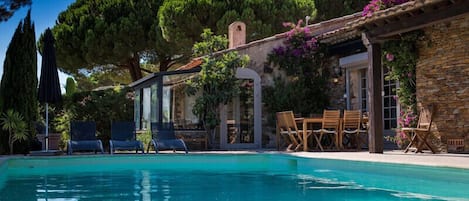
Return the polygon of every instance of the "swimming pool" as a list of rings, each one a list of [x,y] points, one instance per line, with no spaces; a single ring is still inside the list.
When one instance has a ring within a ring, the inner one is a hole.
[[[205,200],[346,200],[469,200],[469,169],[437,168],[421,166],[320,159],[309,159],[280,154],[191,154],[189,155],[143,155],[81,156],[9,159],[0,165],[0,200]]]

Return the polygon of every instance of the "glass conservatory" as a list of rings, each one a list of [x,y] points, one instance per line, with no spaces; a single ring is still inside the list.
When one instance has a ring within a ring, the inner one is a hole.
[[[196,131],[199,133],[204,132],[203,125],[192,111],[197,95],[193,96],[189,96],[186,92],[186,81],[193,78],[198,75],[199,67],[188,70],[183,70],[155,73],[134,82],[129,85],[135,90],[134,109],[134,119],[137,130],[149,130],[151,122],[173,122],[177,133],[184,135]],[[221,107],[220,117],[221,123],[217,130],[217,134],[211,137],[210,141],[223,149],[242,149],[261,148],[261,115],[261,95],[260,76],[254,71],[247,68],[238,68],[236,76],[240,81],[241,93],[228,104]]]

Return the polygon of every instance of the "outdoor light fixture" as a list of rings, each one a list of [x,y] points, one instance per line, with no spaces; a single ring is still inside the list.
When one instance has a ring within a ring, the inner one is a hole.
[[[335,66],[332,68],[333,72],[334,75],[332,79],[333,83],[337,84],[339,81],[339,79],[342,75],[342,71],[340,66]]]
[[[340,66],[334,66],[333,69],[334,73],[336,77],[341,77],[342,75],[342,71]]]

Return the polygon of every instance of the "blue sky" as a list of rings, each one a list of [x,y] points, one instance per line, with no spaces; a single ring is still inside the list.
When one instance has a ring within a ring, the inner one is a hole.
[[[40,34],[44,32],[48,27],[52,28],[55,24],[55,22],[59,13],[66,10],[68,6],[76,0],[33,0],[31,7],[31,18],[35,25],[36,39],[38,41]],[[5,58],[6,51],[16,28],[21,20],[25,17],[27,13],[28,7],[24,7],[13,14],[15,15],[6,22],[0,22],[0,78],[3,73],[3,65]],[[64,93],[64,87],[67,75],[63,73],[59,73],[60,82],[62,86],[62,93]],[[38,79],[39,79],[41,63],[41,57],[38,52]]]

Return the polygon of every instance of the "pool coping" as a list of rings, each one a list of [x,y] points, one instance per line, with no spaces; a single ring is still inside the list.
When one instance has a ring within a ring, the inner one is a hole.
[[[406,154],[399,150],[397,151],[386,151],[382,154],[374,154],[367,152],[301,152],[291,153],[291,155],[308,158],[329,159],[343,160],[358,161],[369,162],[388,163],[408,165],[417,165],[435,167],[456,168],[469,170],[469,154],[434,154],[426,153],[420,154],[410,153]]]
[[[288,152],[265,150],[256,150],[252,151],[205,151],[189,152],[189,154],[247,154],[268,153],[289,155],[306,158],[329,159],[341,160],[358,161],[369,162],[388,163],[410,165],[417,165],[437,167],[443,167],[467,169],[469,170],[469,154],[433,154],[425,153],[421,154],[409,153],[406,154],[399,150],[395,151],[386,151],[382,154],[374,154],[367,152],[292,152]],[[51,156],[27,156],[21,155],[5,156],[0,156],[0,167],[2,167],[9,158],[46,158]],[[92,154],[93,155],[75,155],[69,156],[65,155],[57,156],[52,157],[84,157],[103,156],[101,153],[96,155]],[[116,154],[112,156],[130,156],[136,154]],[[163,152],[164,155],[175,154],[171,152]],[[144,154],[146,155],[157,156],[156,154]],[[182,155],[179,152],[178,155]],[[105,157],[108,154],[104,154]],[[137,154],[141,156],[143,155]]]

